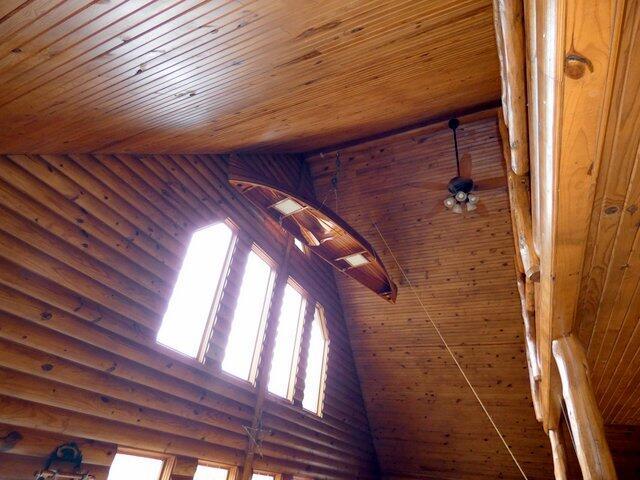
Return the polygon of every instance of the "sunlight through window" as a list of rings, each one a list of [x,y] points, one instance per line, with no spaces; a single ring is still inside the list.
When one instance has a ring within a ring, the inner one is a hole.
[[[289,398],[293,373],[294,361],[299,343],[300,330],[304,308],[304,298],[293,286],[287,284],[284,295],[279,319],[273,357],[271,365],[268,388],[270,392],[285,398]]]
[[[158,342],[192,357],[197,357],[200,349],[226,262],[233,235],[231,229],[223,223],[218,223],[199,230],[193,234],[188,248],[157,337]]]
[[[251,250],[247,263],[231,328],[222,366],[225,371],[246,380],[250,379],[255,369],[255,364],[259,356],[265,319],[270,298],[273,273],[272,268],[255,252]]]
[[[316,307],[314,318],[312,323],[305,378],[305,385],[303,399],[302,403],[304,408],[315,413],[320,413],[321,399],[323,388],[324,375],[326,362],[326,352],[328,345],[328,341],[322,315],[323,315],[321,307]]]
[[[227,480],[228,478],[229,470],[224,468],[201,465],[198,465],[194,476],[192,480]]]
[[[159,480],[165,462],[160,459],[131,455],[116,453],[109,471],[108,480],[128,480],[132,479],[141,480]]]
[[[294,244],[301,252],[305,253],[305,247],[304,243],[297,238],[294,238]]]
[[[252,480],[274,480],[274,476],[273,475],[255,474],[255,472],[252,476]]]

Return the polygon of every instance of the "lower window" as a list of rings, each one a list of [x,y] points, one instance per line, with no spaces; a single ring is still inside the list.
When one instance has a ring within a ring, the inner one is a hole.
[[[136,453],[122,453],[118,452],[115,456],[109,471],[108,480],[128,480],[132,479],[141,480],[163,480],[168,479],[173,465],[173,458],[161,456],[140,454]]]
[[[193,480],[231,480],[230,473],[230,469],[214,466],[198,465]]]

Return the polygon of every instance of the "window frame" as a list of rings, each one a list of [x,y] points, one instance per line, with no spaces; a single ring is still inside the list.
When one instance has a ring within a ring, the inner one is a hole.
[[[116,453],[117,454],[162,460],[163,464],[158,480],[170,480],[171,475],[176,463],[176,457],[170,454],[166,454],[158,452],[140,449],[128,447],[122,447],[118,446]]]
[[[303,391],[302,407],[304,411],[323,417],[323,410],[326,384],[328,368],[328,357],[330,342],[329,334],[324,307],[320,303],[316,302],[314,312],[314,316],[308,328],[312,329],[317,314],[320,327],[324,340],[324,346],[321,361],[320,381],[318,387],[318,398],[315,410],[308,409],[304,407],[304,397],[307,386],[306,381],[307,371],[309,367],[309,357],[311,330],[309,333],[309,341],[307,347],[307,359],[305,367],[305,383]]]

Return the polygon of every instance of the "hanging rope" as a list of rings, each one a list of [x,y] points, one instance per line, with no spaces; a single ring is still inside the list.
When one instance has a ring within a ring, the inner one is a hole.
[[[338,186],[341,164],[340,157],[340,153],[338,150],[336,153],[335,167],[333,175],[331,179],[331,189],[327,191],[324,198],[322,202],[322,206],[325,206],[327,200],[330,194],[333,192],[335,200],[335,212],[338,213]],[[320,153],[321,158],[324,160],[324,153]]]
[[[338,150],[336,153],[335,167],[334,174],[331,181],[334,194],[335,198],[335,212],[338,212],[338,185],[340,169],[341,165],[340,158],[340,153]]]
[[[248,436],[250,441],[254,446],[256,451],[261,458],[263,458],[262,447],[262,439],[260,438],[262,433],[267,432],[267,430],[263,429],[261,419],[256,428],[249,426],[243,425],[243,428]]]
[[[428,320],[434,328],[440,340],[446,349],[483,410],[507,450],[524,479],[528,480],[528,478],[500,431],[484,404],[479,395],[467,376],[442,334],[438,326],[431,317],[421,298],[413,286],[410,280],[377,225],[376,222],[371,219],[374,227],[383,242],[408,285],[410,289],[418,301]]]
[[[573,447],[576,452],[578,451],[577,448],[575,440],[573,434],[571,426],[569,422],[569,418],[564,401],[561,401],[561,406],[567,426]]]

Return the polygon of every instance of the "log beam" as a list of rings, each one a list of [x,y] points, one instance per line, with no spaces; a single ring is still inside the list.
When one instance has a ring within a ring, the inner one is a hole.
[[[586,355],[578,339],[573,334],[553,340],[553,354],[557,364],[562,384],[563,397],[566,405],[569,425],[575,445],[577,457],[585,480],[613,480],[617,479],[616,473],[605,435],[602,417],[597,404],[588,373]]]
[[[509,144],[509,131],[500,116],[499,121],[499,130],[502,144],[503,154],[507,167],[507,174],[510,208],[512,217],[513,231],[515,239],[516,254],[519,258],[518,265],[529,280],[538,281],[540,273],[539,259],[534,249],[533,242],[529,179],[528,175],[517,175],[511,167],[511,148]]]
[[[582,276],[582,270],[597,178],[600,167],[602,144],[610,103],[624,2],[616,0],[579,0],[572,2],[530,2],[528,16],[536,21],[536,36],[538,40],[535,55],[536,98],[530,99],[529,104],[536,103],[538,117],[530,121],[537,123],[538,165],[533,169],[537,210],[539,214],[535,236],[539,238],[540,264],[540,286],[536,301],[537,332],[541,372],[541,398],[547,430],[558,423],[559,410],[553,405],[558,373],[553,361],[552,342],[573,330]]]
[[[537,421],[542,422],[543,420],[543,416],[540,398],[539,380],[535,380],[533,370],[531,366],[529,358],[527,356],[527,361],[531,392],[531,396],[534,409],[535,415]]]
[[[524,15],[521,1],[494,0],[494,21],[501,67],[502,87],[502,100],[504,121],[508,127],[508,134],[505,139],[509,147],[508,166],[519,176],[528,174],[529,169],[528,135],[526,101],[525,58]]]
[[[548,434],[550,441],[552,452],[554,467],[554,472],[555,480],[567,480],[567,463],[566,454],[563,441],[562,442],[561,431],[558,429],[549,429]]]

